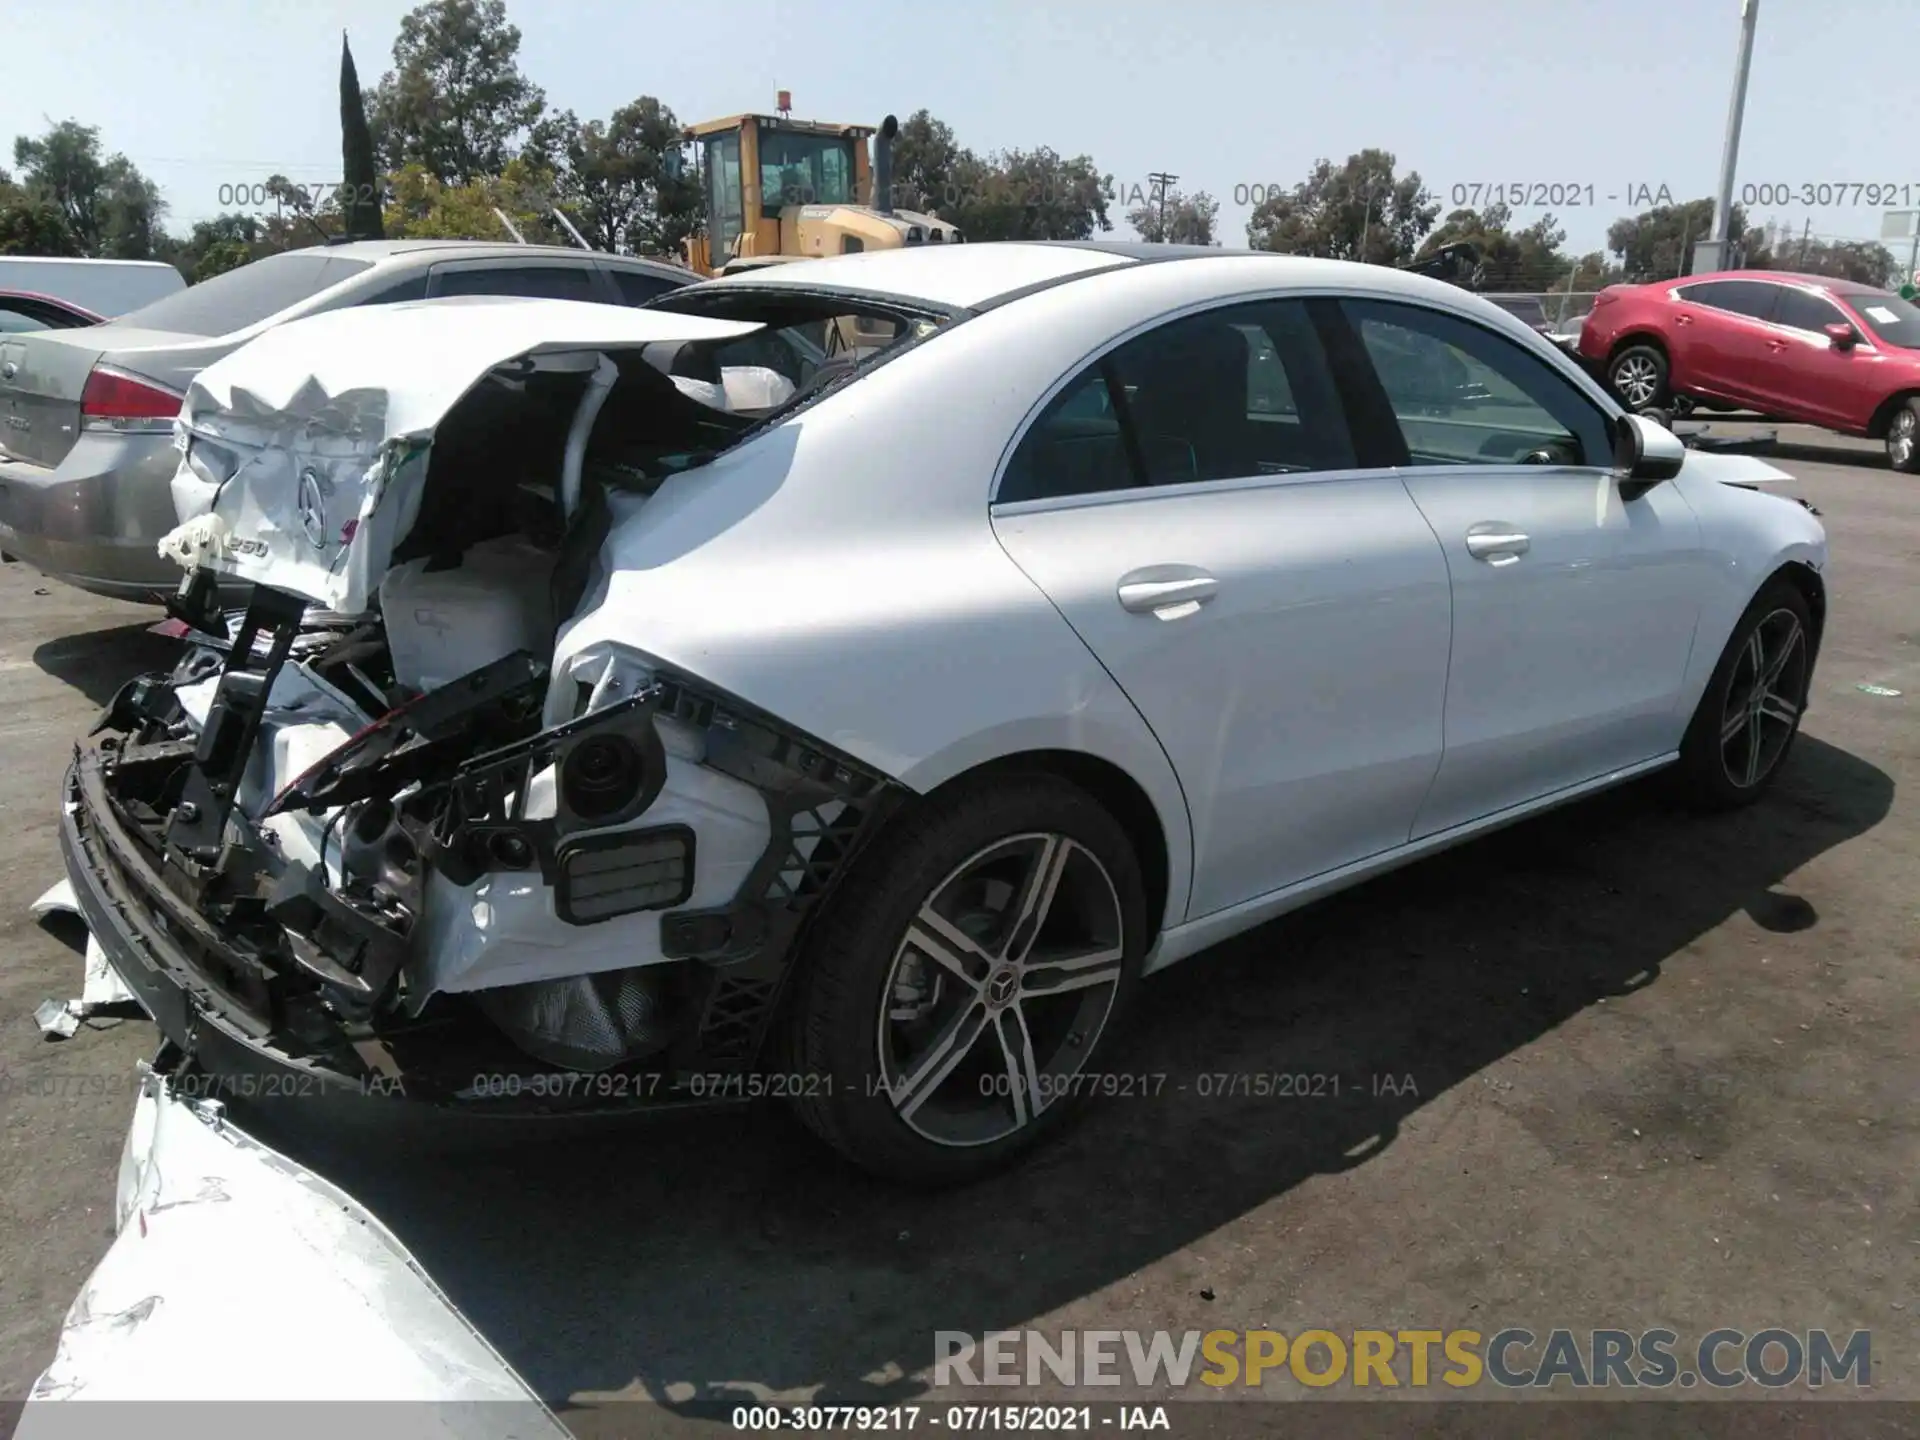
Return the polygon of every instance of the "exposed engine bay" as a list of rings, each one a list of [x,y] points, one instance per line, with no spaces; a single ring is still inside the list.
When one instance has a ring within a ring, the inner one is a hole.
[[[181,525],[165,544],[189,572],[169,610],[185,647],[176,668],[126,685],[75,756],[63,840],[83,914],[164,1032],[211,1068],[274,1066],[337,1083],[447,1102],[540,1109],[730,1098],[723,1080],[758,1064],[806,916],[901,791],[878,772],[635,648],[596,644],[553,671],[555,635],[591,591],[612,503],[631,507],[832,382],[839,369],[789,335],[760,333],[552,352],[491,367],[422,433],[377,435],[323,378],[272,402],[236,392],[182,415]],[[222,611],[221,586],[239,575],[254,583],[245,612]]]

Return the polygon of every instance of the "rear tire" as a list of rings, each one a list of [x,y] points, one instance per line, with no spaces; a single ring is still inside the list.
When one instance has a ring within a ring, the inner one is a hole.
[[[1888,463],[1894,471],[1907,474],[1920,473],[1920,397],[1912,397],[1904,401],[1894,412],[1890,420],[1885,440]]]
[[[1791,582],[1771,580],[1743,614],[1710,680],[1683,741],[1677,777],[1682,798],[1699,809],[1726,810],[1751,804],[1768,790],[1787,758],[1803,715],[1812,674],[1813,632],[1808,601]]]
[[[1662,408],[1669,392],[1669,365],[1666,355],[1654,345],[1634,344],[1619,351],[1607,363],[1607,385],[1628,410],[1637,412],[1649,408]]]
[[[795,1106],[803,1122],[857,1165],[885,1178],[922,1186],[962,1184],[998,1169],[1060,1127],[1093,1089],[1090,1067],[1120,1025],[1137,982],[1148,933],[1144,889],[1137,860],[1123,828],[1089,795],[1059,777],[1038,773],[988,778],[926,801],[864,854],[823,911],[803,955],[788,1044],[797,1071]]]

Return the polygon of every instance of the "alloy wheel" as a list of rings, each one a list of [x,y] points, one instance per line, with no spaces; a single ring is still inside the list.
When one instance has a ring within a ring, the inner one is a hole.
[[[1031,1125],[1050,1107],[1071,1095],[1113,1009],[1123,975],[1125,927],[1118,891],[1106,869],[1088,848],[1059,833],[1028,833],[983,848],[953,870],[922,903],[896,951],[886,979],[877,1037],[879,1076],[899,1118],[920,1136],[946,1146],[991,1145]]]
[[[1727,779],[1740,790],[1751,789],[1767,777],[1778,764],[1795,731],[1804,700],[1807,681],[1807,649],[1805,631],[1797,614],[1783,607],[1768,614],[1752,628],[1729,679],[1720,737],[1721,760]]]
[[[1916,429],[1920,422],[1911,408],[1902,408],[1895,415],[1889,428],[1887,446],[1890,463],[1898,468],[1911,464],[1916,440]]]
[[[1654,361],[1643,355],[1629,355],[1621,359],[1614,368],[1612,377],[1615,389],[1627,402],[1629,407],[1636,410],[1653,402],[1659,387],[1659,379]]]

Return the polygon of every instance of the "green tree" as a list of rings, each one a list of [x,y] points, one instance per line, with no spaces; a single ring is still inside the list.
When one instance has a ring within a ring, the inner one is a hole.
[[[1143,198],[1128,211],[1127,219],[1138,234],[1148,242],[1203,245],[1216,245],[1215,231],[1219,205],[1206,191],[1200,191],[1190,196],[1170,187],[1163,199],[1157,194]]]
[[[1694,245],[1712,235],[1715,201],[1710,197],[1651,209],[1617,221],[1608,230],[1608,245],[1628,279],[1638,282],[1675,278],[1690,272]],[[1743,207],[1733,205],[1729,235],[1748,240],[1749,264],[1764,259],[1764,231],[1749,232]]]
[[[1546,291],[1562,284],[1573,264],[1560,250],[1566,235],[1550,213],[1521,231],[1511,230],[1511,209],[1498,203],[1481,212],[1470,208],[1453,210],[1422,244],[1416,258],[1425,258],[1446,245],[1465,242],[1475,245],[1481,254],[1481,283],[1486,290],[1512,292]]]
[[[581,122],[570,110],[550,116],[534,128],[527,150],[554,173],[554,197],[590,244],[599,250],[677,255],[684,240],[700,229],[704,206],[700,180],[677,166],[683,144],[681,125],[671,109],[652,96],[642,96],[615,111],[610,120]]]
[[[343,231],[353,238],[382,238],[381,191],[372,137],[357,76],[346,35],[343,30],[339,85],[343,163]]]
[[[1065,158],[1044,145],[1028,151],[1010,149],[983,160],[961,151],[937,214],[957,225],[968,241],[1085,239],[1113,227],[1107,208],[1113,185],[1112,176],[1102,174],[1088,155]]]
[[[1770,225],[1747,232],[1747,267],[1780,270],[1835,279],[1882,288],[1898,285],[1903,263],[1890,249],[1872,240],[1829,240],[1792,232]]]
[[[500,176],[461,186],[446,185],[420,165],[409,165],[390,177],[392,194],[384,218],[386,233],[392,237],[508,241],[513,238],[495,210],[505,214],[524,239],[532,243],[569,243],[553,224],[547,212],[553,185],[553,175],[526,158],[516,158],[506,164]]]
[[[951,128],[922,108],[905,119],[893,144],[893,204],[897,209],[929,213],[958,226],[968,241],[1027,239],[1083,239],[1114,228],[1109,213],[1114,183],[1086,154],[1065,158],[1051,148],[1014,149],[983,156],[959,144]]]
[[[543,92],[523,75],[517,63],[522,32],[506,20],[504,0],[431,0],[405,15],[393,51],[394,69],[382,79],[373,96],[369,119],[375,146],[390,173],[415,164],[444,186],[463,187],[500,175],[546,107]]]
[[[14,160],[21,173],[17,188],[33,201],[53,208],[67,236],[68,252],[90,257],[144,259],[153,257],[162,236],[160,221],[166,207],[158,187],[121,154],[102,155],[98,129],[69,120],[54,125],[39,139],[22,136],[15,139]],[[38,221],[29,228],[43,229]]]
[[[957,145],[952,129],[922,108],[902,122],[892,148],[892,199],[896,208],[927,213],[939,212],[943,206],[957,206],[959,198],[955,175],[964,158],[969,164],[978,164]]]
[[[78,256],[79,250],[58,208],[50,201],[15,184],[5,170],[0,170],[0,254],[51,256]]]
[[[1394,155],[1376,148],[1354,153],[1339,168],[1324,157],[1292,191],[1266,198],[1255,210],[1248,224],[1248,244],[1256,249],[1382,264],[1401,264],[1411,259],[1441,210],[1416,171],[1396,178]]]
[[[1625,280],[1624,272],[1620,267],[1609,262],[1605,253],[1597,251],[1578,257],[1573,263],[1571,272],[1564,283],[1556,288],[1569,290],[1574,293],[1588,293],[1595,292]]]

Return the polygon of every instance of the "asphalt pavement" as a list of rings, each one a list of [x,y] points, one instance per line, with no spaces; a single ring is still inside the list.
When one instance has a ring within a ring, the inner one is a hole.
[[[577,1132],[435,1149],[369,1123],[315,1132],[295,1119],[265,1121],[283,1142],[369,1203],[543,1396],[562,1407],[624,1397],[898,1404],[923,1395],[937,1330],[1049,1329],[1613,1328],[1871,1330],[1875,1396],[1920,1401],[1920,1124],[1920,517],[1920,484],[1861,451],[1852,465],[1787,460],[1832,533],[1832,617],[1803,734],[1773,796],[1752,811],[1707,820],[1674,814],[1643,784],[1520,826],[1270,925],[1153,979],[1114,1070],[1161,1081],[1094,1105],[1081,1124],[1021,1170],[956,1194],[907,1194],[851,1173],[773,1110],[667,1121],[627,1119]],[[90,599],[8,564],[0,575],[0,1397],[21,1395],[50,1356],[63,1311],[110,1240],[115,1164],[130,1113],[133,1064],[155,1044],[145,1021],[43,1042],[31,1014],[40,1001],[78,993],[79,958],[27,918],[27,905],[60,875],[54,840],[58,774],[74,738],[119,681],[169,653],[142,629],[152,612]],[[1227,1074],[1341,1076],[1339,1093],[1222,1095],[1202,1077]],[[1269,1392],[1304,1393],[1282,1370]]]

